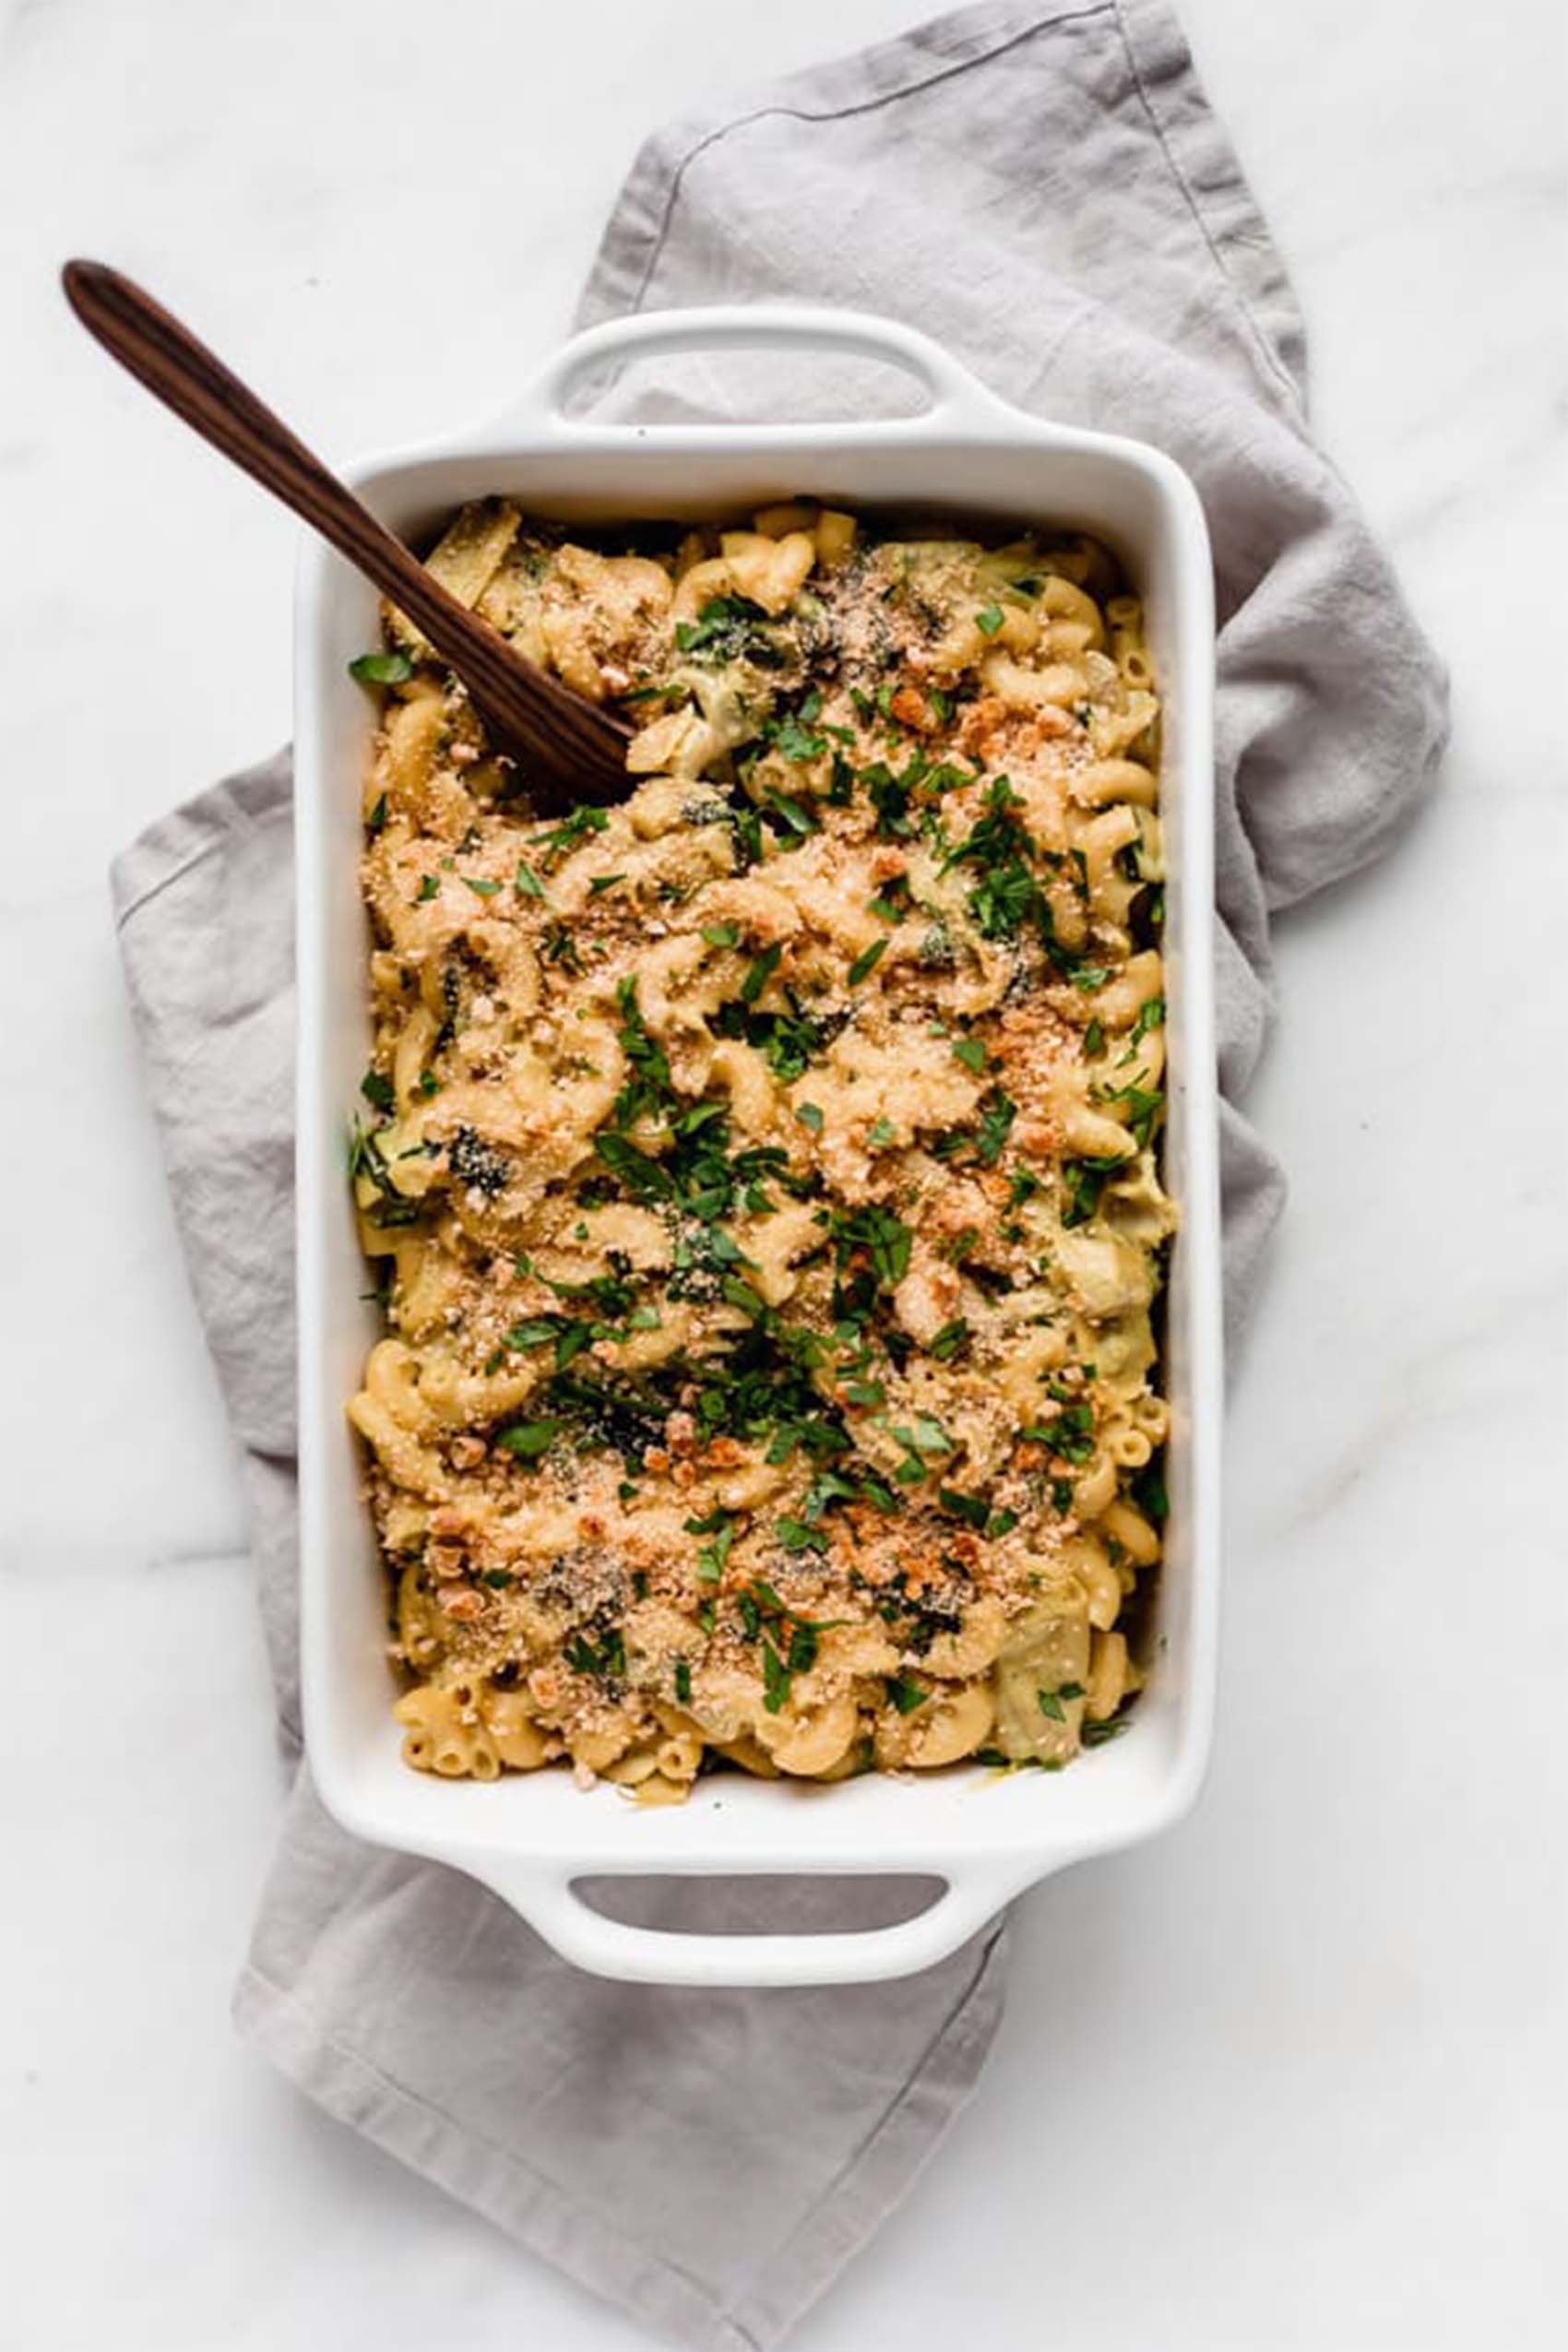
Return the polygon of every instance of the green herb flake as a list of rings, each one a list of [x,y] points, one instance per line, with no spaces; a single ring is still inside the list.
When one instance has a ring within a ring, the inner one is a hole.
[[[377,1110],[390,1117],[395,1108],[395,1090],[390,1078],[374,1069],[368,1069],[361,1082],[361,1094]]]
[[[532,837],[534,849],[540,853],[540,862],[547,873],[560,859],[578,848],[590,837],[607,830],[610,819],[603,809],[585,805],[577,808],[557,824]]]
[[[347,666],[350,674],[362,683],[382,685],[406,683],[414,676],[414,663],[401,651],[375,651],[362,654],[350,660]]]
[[[824,1124],[824,1114],[816,1104],[807,1101],[797,1104],[794,1114],[797,1122],[814,1134],[821,1132]]]
[[[909,1716],[929,1701],[931,1693],[917,1681],[900,1672],[897,1676],[886,1679],[885,1684],[886,1698],[901,1716]]]
[[[1103,1157],[1065,1160],[1062,1164],[1062,1175],[1067,1196],[1062,1214],[1063,1227],[1070,1229],[1085,1223],[1095,1215],[1106,1182],[1129,1164],[1123,1158]]]
[[[886,1289],[894,1289],[908,1273],[912,1241],[912,1231],[893,1212],[873,1204],[835,1217],[830,1220],[841,1273],[858,1250],[865,1250],[877,1280]]]
[[[502,886],[498,881],[463,876],[463,881],[471,893],[482,898],[488,898],[496,895]]]
[[[797,798],[775,790],[768,795],[767,809],[798,839],[802,840],[820,831],[820,826],[814,815]]]
[[[372,837],[378,836],[384,828],[387,818],[388,808],[386,793],[383,792],[378,796],[370,812],[366,821],[367,830]]]
[[[538,1348],[554,1343],[561,1326],[560,1319],[553,1315],[519,1320],[506,1334],[504,1346],[514,1352],[526,1352]]]
[[[703,925],[701,932],[702,939],[709,945],[719,949],[732,948],[737,944],[740,935],[739,927],[731,921]]]
[[[979,1074],[984,1071],[988,1065],[988,1058],[984,1043],[978,1038],[966,1036],[952,1040],[952,1051],[955,1058],[972,1073]]]
[[[683,1705],[689,1705],[692,1695],[692,1674],[689,1661],[683,1657],[677,1657],[673,1666],[673,1689],[677,1703]]]
[[[710,598],[701,609],[695,621],[677,623],[675,636],[678,651],[705,657],[719,663],[747,658],[775,665],[779,652],[761,631],[769,618],[760,606],[740,594]]]
[[[1004,615],[1000,606],[992,604],[975,614],[976,624],[987,638],[993,638],[1003,627]]]
[[[741,1003],[749,1006],[756,1004],[781,960],[783,950],[781,944],[773,944],[764,948],[752,963],[742,980],[740,991]]]
[[[519,859],[514,878],[514,889],[517,896],[544,900],[547,895],[543,882],[525,860]]]
[[[413,903],[418,904],[428,903],[437,897],[440,887],[438,877],[427,873],[422,878]]]
[[[613,1628],[603,1634],[596,1645],[581,1632],[575,1633],[563,1647],[568,1664],[575,1672],[600,1680],[623,1677],[625,1671],[624,1635],[620,1628]]]
[[[854,988],[867,978],[884,955],[888,942],[885,939],[877,939],[855,958],[849,968],[847,975],[848,985]]]
[[[783,1548],[791,1554],[808,1550],[821,1554],[827,1550],[828,1537],[823,1529],[794,1516],[783,1516],[775,1523],[775,1531]]]
[[[1158,1466],[1151,1465],[1133,1481],[1134,1499],[1146,1516],[1157,1525],[1161,1524],[1170,1516],[1170,1500]]]
[[[501,1431],[496,1441],[503,1450],[521,1461],[536,1461],[548,1451],[562,1425],[556,1418],[516,1423]]]

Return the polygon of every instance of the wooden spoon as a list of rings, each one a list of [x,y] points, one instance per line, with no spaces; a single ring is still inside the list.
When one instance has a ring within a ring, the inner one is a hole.
[[[616,720],[530,662],[451,596],[347,487],[207,348],[137,284],[101,263],[73,258],[62,270],[65,295],[81,323],[127,370],[195,430],[300,516],[411,619],[467,687],[496,747],[515,759],[533,805],[547,814],[579,801],[605,802],[624,797],[629,786],[624,758],[628,733]]]

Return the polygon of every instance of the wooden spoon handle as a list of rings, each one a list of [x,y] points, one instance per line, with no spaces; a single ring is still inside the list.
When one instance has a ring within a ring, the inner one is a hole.
[[[536,754],[545,768],[564,776],[576,765],[583,787],[608,763],[610,780],[625,790],[617,731],[610,720],[542,671],[533,671],[500,636],[457,601],[295,434],[196,337],[134,281],[101,263],[77,258],[66,263],[62,274],[65,295],[81,324],[141,383],[204,438],[285,503],[407,613],[468,685],[481,711],[501,719],[507,747]]]

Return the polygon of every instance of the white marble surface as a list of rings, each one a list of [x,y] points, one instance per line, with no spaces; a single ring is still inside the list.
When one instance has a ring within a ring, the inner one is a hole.
[[[1477,10],[1459,0],[1187,0],[1193,42],[1295,270],[1313,327],[1320,427],[1399,556],[1417,608],[1454,663],[1456,736],[1441,794],[1387,866],[1281,926],[1282,1018],[1253,1109],[1291,1165],[1295,1193],[1234,1406],[1222,1731],[1202,1810],[1166,1843],[1051,1884],[1022,1905],[1011,2012],[980,2094],[900,2215],[797,2338],[802,2352],[986,2336],[1119,2352],[1415,2352],[1562,2341],[1565,1923],[1564,1202],[1561,955],[1568,863],[1559,676],[1565,506],[1563,18],[1557,0]],[[6,1035],[4,1604],[9,1657],[0,1784],[10,1896],[0,1950],[0,2153],[10,2231],[0,2341],[19,2352],[312,2352],[548,2342],[569,2352],[632,2352],[644,2336],[311,2111],[231,2037],[226,2002],[279,1799],[232,1455],[184,1281],[130,1049],[103,889],[109,854],[166,803],[284,736],[291,528],[114,376],[67,325],[52,270],[73,249],[110,254],[184,307],[332,452],[419,435],[487,402],[556,339],[635,141],[700,86],[750,79],[910,22],[910,0],[807,0],[754,12],[727,0],[609,0],[567,12],[490,0],[281,0],[244,11],[186,0],[13,0],[0,6],[6,824],[0,911]],[[439,336],[373,361],[393,279],[438,288]]]

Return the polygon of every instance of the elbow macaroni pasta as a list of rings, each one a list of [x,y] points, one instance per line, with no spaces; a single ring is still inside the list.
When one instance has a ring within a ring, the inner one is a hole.
[[[896,537],[804,503],[764,510],[751,530],[695,531],[613,552],[570,542],[491,500],[464,509],[429,559],[432,572],[534,659],[635,720],[626,803],[540,821],[462,692],[400,614],[387,613],[387,650],[356,668],[388,691],[363,800],[374,1045],[350,1160],[363,1246],[381,1267],[386,1324],[349,1411],[367,1447],[369,1497],[390,1580],[405,1759],[419,1770],[484,1779],[563,1760],[646,1802],[678,1800],[707,1764],[801,1777],[937,1768],[971,1756],[1055,1767],[1117,1728],[1141,1679],[1127,1633],[1160,1558],[1162,1402],[1150,1316],[1174,1219],[1157,1167],[1164,1067],[1157,700],[1138,603],[1094,541]]]

